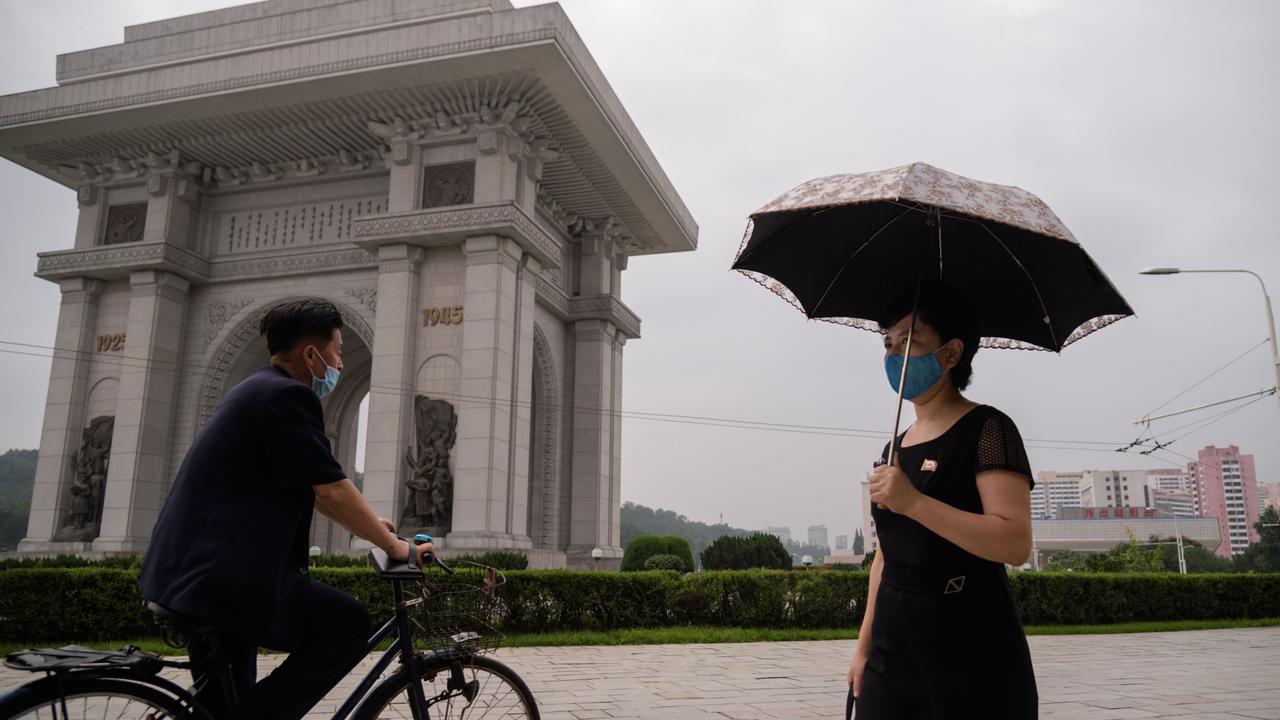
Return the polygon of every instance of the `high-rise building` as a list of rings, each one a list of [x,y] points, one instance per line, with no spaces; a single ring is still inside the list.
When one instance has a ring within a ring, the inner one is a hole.
[[[792,541],[791,531],[789,527],[769,527],[766,531],[767,533],[776,537],[785,544]]]
[[[1216,551],[1219,556],[1228,557],[1242,553],[1251,542],[1260,540],[1253,524],[1257,522],[1259,514],[1259,492],[1253,455],[1242,455],[1236,445],[1223,448],[1209,446],[1199,451],[1197,461],[1191,464],[1199,514],[1217,518],[1222,542]]]
[[[808,527],[808,544],[820,547],[829,547],[827,529],[825,525],[817,525]]]
[[[1280,511],[1280,483],[1274,482],[1268,483],[1259,483],[1259,512],[1265,512],[1270,507]]]
[[[840,550],[847,550],[849,547],[849,539],[847,535],[837,535],[835,539],[835,549]]]
[[[1146,505],[1146,470],[1087,470],[1082,472],[1080,487],[1081,505],[1085,507],[1141,507]]]
[[[1081,484],[1083,472],[1066,472],[1042,471],[1037,474],[1036,483],[1031,492],[1032,518],[1057,518],[1062,507],[1081,507]]]
[[[1188,469],[1170,468],[1146,470],[1147,485],[1154,490],[1191,493],[1193,489],[1192,477]]]
[[[1179,517],[1197,517],[1195,495],[1189,491],[1185,492],[1154,489],[1147,487],[1148,495],[1146,507],[1157,509]]]

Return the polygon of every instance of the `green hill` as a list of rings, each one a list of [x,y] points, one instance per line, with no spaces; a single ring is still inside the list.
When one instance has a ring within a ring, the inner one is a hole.
[[[0,454],[0,552],[15,550],[19,542],[26,532],[36,465],[37,450],[14,450]]]
[[[694,559],[698,563],[702,551],[716,539],[725,535],[745,537],[756,531],[733,527],[723,523],[709,524],[692,520],[673,511],[662,509],[655,509],[625,501],[622,507],[621,530],[621,542],[624,547],[634,538],[640,535],[673,535],[681,537],[689,542]],[[820,564],[822,556],[828,553],[828,549],[795,542],[786,542],[784,547],[795,556],[813,555]]]

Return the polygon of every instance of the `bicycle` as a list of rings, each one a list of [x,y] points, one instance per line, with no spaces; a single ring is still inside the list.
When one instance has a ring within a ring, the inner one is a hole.
[[[418,565],[392,561],[376,547],[369,555],[380,576],[392,583],[394,614],[368,639],[366,656],[373,653],[381,642],[394,635],[394,640],[333,716],[333,720],[412,717],[416,720],[489,717],[539,719],[538,707],[527,685],[511,668],[487,655],[501,644],[502,635],[493,627],[504,608],[495,591],[506,579],[497,570],[469,563],[482,571],[482,586],[451,580],[455,570],[431,554],[429,564],[444,571],[445,582],[434,582]],[[5,657],[9,668],[47,673],[43,676],[0,697],[0,717],[63,720],[84,718],[158,720],[218,720],[195,696],[209,682],[218,682],[227,707],[233,706],[236,694],[229,667],[210,628],[149,602],[148,607],[165,629],[165,641],[180,648],[198,639],[213,649],[207,659],[172,660],[131,647],[116,651],[97,651],[75,647],[21,651]],[[204,681],[187,688],[161,676],[160,670],[205,668]],[[379,680],[397,657],[401,666]],[[420,621],[409,612],[421,604]],[[415,639],[430,650],[416,650]],[[421,592],[413,592],[413,584],[421,583]]]

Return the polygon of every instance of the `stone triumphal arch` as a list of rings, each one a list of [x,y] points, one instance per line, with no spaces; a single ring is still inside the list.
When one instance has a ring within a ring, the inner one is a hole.
[[[619,416],[624,346],[639,336],[640,320],[621,301],[621,280],[630,256],[694,249],[697,226],[558,4],[515,9],[505,0],[272,0],[125,28],[124,43],[58,57],[58,86],[0,98],[0,155],[77,192],[78,222],[70,247],[40,253],[36,275],[60,286],[61,304],[25,552],[129,553],[145,551],[154,522],[183,455],[226,391],[267,359],[257,326],[265,310],[284,299],[319,295],[339,306],[345,325],[344,378],[324,404],[333,452],[351,473],[364,452],[363,490],[378,514],[394,518],[404,532],[425,528],[441,536],[446,553],[503,548],[527,552],[535,566],[586,566],[597,547],[606,566],[620,558],[621,427]],[[359,550],[348,534],[317,518],[312,542],[332,552]],[[358,444],[362,404],[367,410],[363,449]]]

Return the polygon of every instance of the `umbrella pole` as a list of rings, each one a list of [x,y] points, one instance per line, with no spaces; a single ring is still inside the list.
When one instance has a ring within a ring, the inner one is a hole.
[[[893,433],[890,441],[887,462],[892,465],[898,448],[897,444],[905,389],[905,384],[911,353],[915,325],[917,320],[919,298],[923,279],[918,279],[912,307],[911,320],[909,327],[902,371],[900,377]]]

